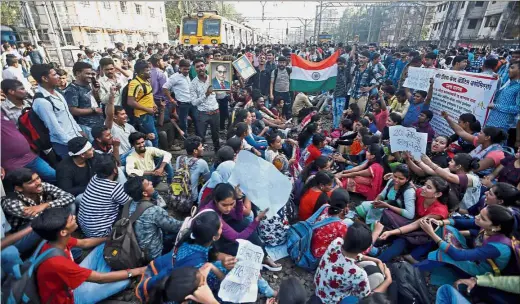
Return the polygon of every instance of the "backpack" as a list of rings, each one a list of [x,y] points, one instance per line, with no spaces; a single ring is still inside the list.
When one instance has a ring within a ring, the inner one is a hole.
[[[188,162],[186,162],[187,156],[181,156],[179,163],[179,168],[175,171],[171,185],[172,193],[171,200],[172,207],[179,212],[186,213],[190,211],[193,205],[192,193],[191,176],[190,171],[193,166],[197,161],[197,158],[193,158]]]
[[[489,237],[484,241],[484,245],[490,242],[497,242],[503,244],[507,246],[512,249],[512,254],[508,264],[504,270],[506,275],[514,275],[512,274],[518,275],[520,272],[520,240],[513,236],[510,238],[500,234],[501,235],[493,235]],[[493,259],[487,259],[487,262],[491,265],[494,275],[497,276],[503,275]]]
[[[32,107],[27,107],[22,110],[22,113],[18,119],[18,126],[19,130],[26,139],[30,146],[33,151],[39,152],[51,149],[52,145],[50,139],[50,133],[48,129],[38,115],[33,109]],[[40,91],[34,94],[33,103],[37,98],[42,98],[48,101],[52,106],[54,112],[60,111],[55,105],[50,97],[45,97]]]
[[[114,225],[111,233],[105,245],[103,252],[105,260],[112,270],[121,270],[130,269],[143,266],[149,261],[146,254],[139,246],[133,227],[133,225],[138,218],[149,208],[155,205],[145,201],[140,202],[132,216],[129,216],[129,207],[132,202],[131,200],[124,205],[121,219],[118,220]]]
[[[392,303],[409,304],[427,304],[431,303],[428,289],[424,278],[419,269],[408,263],[409,262],[397,262],[389,264],[389,268],[391,272],[391,276],[397,290],[397,299],[393,299]]]
[[[16,304],[20,303],[29,304],[41,304],[36,279],[37,268],[45,261],[51,258],[59,256],[68,257],[64,251],[57,248],[51,248],[38,255],[46,241],[40,243],[36,250],[34,255],[21,265],[15,265],[13,269],[14,274],[10,274],[6,280],[2,285],[2,303],[9,304]],[[52,296],[46,303],[52,303],[53,298]]]
[[[134,108],[128,105],[128,95],[129,85],[132,80],[137,80],[141,86],[143,90],[143,96],[139,99],[136,98],[136,102],[138,102],[146,96],[152,93],[152,91],[148,92],[147,89],[146,84],[143,82],[139,81],[137,77],[134,78],[129,80],[127,84],[128,85],[125,85],[121,93],[121,105],[125,110],[126,114],[127,113],[130,124],[134,125],[135,123]],[[136,97],[137,89],[140,87],[138,86],[137,85],[132,93],[132,96]]]
[[[276,68],[274,70],[274,78],[273,82],[275,85],[278,75],[278,70],[280,69]],[[291,72],[292,74],[292,69],[290,67],[286,67],[287,72],[290,79]]]
[[[215,211],[211,209],[207,209],[201,210],[198,214],[197,212],[197,208],[198,207],[194,206],[191,209],[190,216],[186,217],[183,222],[180,228],[175,241],[175,246],[176,248],[179,242],[184,236],[191,227],[192,223],[193,220],[199,215],[205,212],[211,211]]]
[[[315,222],[327,205],[323,205],[308,219],[305,221],[301,221],[291,226],[287,235],[287,246],[289,255],[296,265],[308,271],[314,271],[317,267],[320,259],[315,258],[311,251],[311,242],[314,230],[331,223],[340,221],[340,219],[335,217],[329,217],[319,222]]]

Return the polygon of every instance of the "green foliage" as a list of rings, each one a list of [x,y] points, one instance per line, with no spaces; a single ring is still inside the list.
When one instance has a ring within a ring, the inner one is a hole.
[[[17,0],[16,2],[1,2],[0,5],[0,10],[1,14],[0,19],[2,25],[10,26],[14,26],[19,24],[21,17],[21,9],[20,4]]]

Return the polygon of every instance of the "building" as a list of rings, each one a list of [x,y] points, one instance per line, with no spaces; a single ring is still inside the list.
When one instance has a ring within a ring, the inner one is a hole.
[[[382,46],[388,46],[395,47],[401,45],[415,45],[421,39],[421,35],[427,9],[427,5],[416,2],[409,2],[398,5],[390,5],[384,8],[381,14],[381,24],[379,34],[379,44]]]
[[[111,1],[48,1],[42,2],[30,1],[23,4],[26,28],[18,28],[22,41],[39,40],[50,46],[54,47],[68,45],[83,45],[98,50],[114,47],[115,42],[122,42],[128,46],[134,46],[138,43],[163,42],[168,42],[168,35],[166,25],[165,7],[163,2]]]
[[[519,46],[520,30],[520,6],[518,1],[466,1],[462,2],[446,1],[436,3],[436,10],[429,27],[428,37],[426,42],[437,44],[442,48],[454,47],[458,46],[463,47],[483,47],[487,46],[496,47],[504,46],[515,47]]]

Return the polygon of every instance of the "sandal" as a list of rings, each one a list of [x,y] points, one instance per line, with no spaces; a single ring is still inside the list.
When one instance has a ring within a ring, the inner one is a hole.
[[[263,263],[262,262],[262,266],[270,271],[274,272],[278,272],[282,270],[282,265],[278,264],[273,261],[271,257],[267,256],[266,256]],[[276,266],[271,266],[273,265],[278,265]]]

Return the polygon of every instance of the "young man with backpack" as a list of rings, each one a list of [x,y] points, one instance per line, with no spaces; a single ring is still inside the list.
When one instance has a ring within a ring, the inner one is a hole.
[[[129,208],[129,215],[132,216],[141,205],[149,205],[137,218],[133,226],[140,249],[145,252],[148,259],[152,260],[172,250],[176,236],[181,226],[182,222],[170,216],[166,210],[152,203],[151,201],[155,191],[152,183],[143,177],[137,176],[129,179],[125,185],[125,191],[133,200]]]
[[[31,224],[33,231],[48,241],[38,254],[42,254],[49,250],[54,250],[59,254],[48,259],[41,263],[36,272],[36,279],[41,303],[66,303],[70,304],[76,301],[83,303],[97,303],[127,288],[130,283],[128,279],[144,274],[145,267],[116,271],[111,272],[103,257],[103,253],[105,238],[76,239],[72,237],[72,233],[78,228],[75,217],[63,208],[53,208],[46,211]],[[83,249],[94,248],[86,258],[79,265],[74,262],[71,251],[75,246]]]
[[[37,130],[38,132],[47,133],[50,139],[53,150],[62,158],[68,156],[68,149],[67,144],[69,140],[75,137],[82,136],[86,137],[82,130],[75,120],[69,110],[67,103],[62,95],[55,91],[60,82],[60,78],[52,66],[47,64],[31,66],[31,75],[39,84],[34,98],[32,110],[41,121],[47,130]]]
[[[172,198],[177,208],[183,211],[189,211],[198,198],[198,184],[203,184],[210,178],[210,172],[208,164],[202,157],[204,149],[201,138],[197,136],[188,137],[184,142],[184,146],[187,152],[187,156],[178,157],[176,161],[174,179],[172,186],[173,193]],[[187,192],[179,190],[187,188]]]
[[[272,71],[271,75],[270,90],[270,100],[274,101],[276,97],[280,96],[284,100],[283,115],[289,120],[292,116],[292,98],[290,92],[290,77],[292,70],[287,67],[287,58],[281,55],[278,59],[278,68]]]

